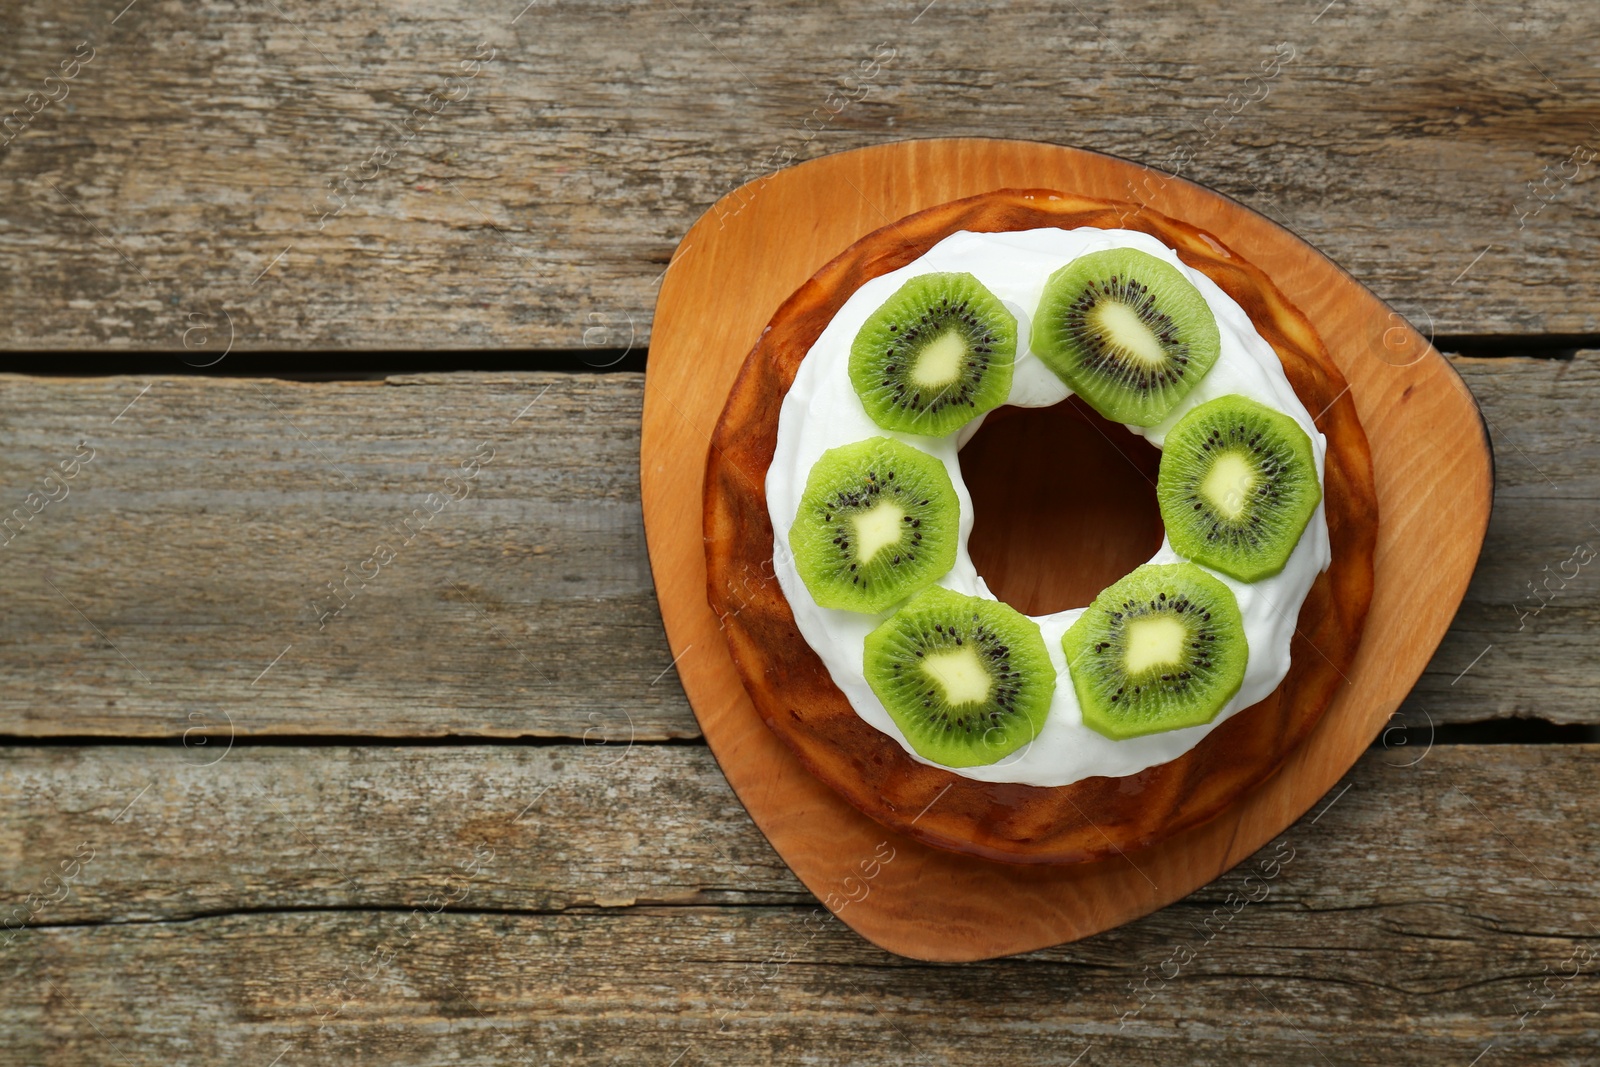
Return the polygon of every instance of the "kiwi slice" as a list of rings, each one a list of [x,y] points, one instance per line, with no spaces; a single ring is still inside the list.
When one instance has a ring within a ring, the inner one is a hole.
[[[883,429],[930,436],[944,436],[1006,401],[1009,395],[1016,352],[1016,318],[970,273],[931,273],[911,278],[864,323],[852,345],[849,367],[851,381],[870,417]]]
[[[1098,412],[1111,421],[1141,426],[1156,426],[1213,366],[1220,351],[1220,336],[1215,318],[1200,291],[1169,263],[1137,249],[1117,248],[1082,255],[1054,273],[1047,281],[1033,321],[1032,349],[1049,368]]]
[[[1254,582],[1281,572],[1322,497],[1310,439],[1293,418],[1240,395],[1227,395],[1198,406],[1181,418],[1164,440],[1156,494],[1168,538],[1176,552],[1240,580]]]
[[[865,638],[864,676],[914,750],[928,760],[951,768],[991,764],[1031,742],[1043,727],[1054,692],[1055,673],[1037,623],[999,601],[963,595],[935,586],[918,595]]]
[[[827,450],[811,469],[789,537],[797,571],[819,606],[873,613],[883,611],[938,579],[954,565],[960,505],[948,472],[940,460],[900,441],[879,437]]]
[[[1209,723],[1241,687],[1249,654],[1241,617],[1234,594],[1223,582],[1191,563],[1141,566],[1103,591],[1063,636],[1063,647],[1085,725],[1114,740]]]

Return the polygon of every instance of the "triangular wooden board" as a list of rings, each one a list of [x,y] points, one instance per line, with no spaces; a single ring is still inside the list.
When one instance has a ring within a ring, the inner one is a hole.
[[[680,676],[712,751],[753,819],[801,880],[845,922],[884,949],[923,959],[973,961],[1087,937],[1177,900],[1247,857],[1298,818],[1353,764],[1420,675],[1464,594],[1486,529],[1492,494],[1492,460],[1477,408],[1448,363],[1382,302],[1310,246],[1264,217],[1216,193],[1125,161],[1061,146],[993,140],[933,140],[892,144],[821,158],[746,185],[716,204],[687,234],[663,280],[649,354],[641,451],[641,482],[648,543],[661,610]],[[1020,867],[942,852],[889,832],[810,776],[750,705],[707,599],[701,493],[708,443],[735,375],[776,306],[825,263],[866,233],[923,208],[991,190],[1016,187],[1056,188],[1093,197],[1134,201],[1212,233],[1260,267],[1315,325],[1347,379],[1372,450],[1380,513],[1375,590],[1361,650],[1346,686],[1316,728],[1276,775],[1212,821],[1128,857],[1065,867]]]

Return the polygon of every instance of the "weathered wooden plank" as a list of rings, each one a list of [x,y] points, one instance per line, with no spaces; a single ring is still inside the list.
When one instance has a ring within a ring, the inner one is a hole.
[[[1283,220],[1424,326],[1447,333],[1595,332],[1600,313],[1550,280],[1583,276],[1600,251],[1600,205],[1586,192],[1600,138],[1581,102],[1596,97],[1600,74],[1571,43],[1600,36],[1600,13],[1591,5],[1482,3],[1443,11],[1420,0],[1382,7],[1246,2],[1176,11],[1162,3],[957,5],[891,0],[801,8],[722,3],[513,3],[466,10],[445,0],[307,5],[302,2],[105,5],[24,0],[1,12],[9,87],[0,283],[10,311],[7,347],[168,347],[207,362],[225,347],[410,347],[627,345],[647,338],[656,281],[681,235],[717,198],[787,162],[894,138],[961,135],[1060,140],[1182,171]]]
[[[1480,930],[1473,918],[1447,906],[1411,905],[1334,915],[1244,914],[1127,1026],[1121,1015],[1139,1006],[1138,987],[1181,942],[1198,943],[1193,923],[1148,930],[1107,950],[1122,959],[1088,962],[1069,949],[1008,962],[941,968],[894,959],[835,928],[813,936],[801,912],[760,909],[671,909],[621,916],[443,916],[409,930],[394,916],[300,913],[208,918],[177,928],[134,926],[44,930],[30,940],[30,972],[6,981],[10,1034],[0,1054],[3,1064],[251,1063],[520,1064],[531,1062],[665,1065],[733,1063],[856,1064],[882,1056],[906,1064],[1172,1064],[1468,1064],[1487,1049],[1501,1064],[1591,1064],[1600,1022],[1592,974],[1553,984],[1555,1003],[1517,1028],[1530,985],[1589,947],[1556,934],[1486,933],[1482,942],[1463,948],[1459,935]]]
[[[1477,570],[1451,630],[1405,706],[1405,722],[1420,726],[1430,717],[1453,720],[1525,716],[1568,722],[1600,722],[1594,694],[1600,674],[1593,652],[1600,619],[1600,451],[1600,424],[1593,415],[1600,396],[1600,352],[1587,350],[1569,360],[1457,359],[1455,365],[1480,401],[1496,454],[1496,495],[1491,523]]]
[[[609,768],[577,761],[540,801],[538,831],[489,837],[573,753],[547,748],[237,749],[212,767],[176,767],[182,753],[138,747],[8,750],[0,760],[7,898],[14,898],[86,839],[97,846],[61,904],[0,951],[0,983],[9,1011],[0,1063],[259,1062],[512,1063],[542,1056],[560,1062],[861,1062],[864,1047],[908,1063],[1065,1063],[1092,1045],[1082,1063],[1468,1063],[1492,1042],[1499,1062],[1585,1063],[1600,1035],[1600,907],[1589,864],[1600,828],[1592,813],[1599,746],[1439,746],[1426,753],[1377,750],[1355,768],[1346,788],[1241,867],[1181,903],[1110,933],[1025,957],[958,967],[919,964],[883,954],[822,913],[773,860],[698,746],[637,746]]]
[[[71,880],[71,893],[35,918],[47,923],[171,920],[243,908],[399,907],[414,904],[483,847],[499,857],[470,877],[470,909],[564,910],[592,906],[792,904],[810,897],[764,843],[702,745],[293,747],[64,746],[0,748],[0,855],[7,857],[0,894],[12,901],[34,891],[83,845],[95,854]],[[1484,892],[1510,908],[1574,918],[1568,906],[1593,893],[1584,842],[1600,830],[1593,812],[1593,774],[1600,746],[1401,746],[1397,737],[1366,755],[1327,814],[1314,813],[1295,830],[1328,865],[1329,883],[1296,890],[1296,901],[1312,909],[1388,904]],[[1508,832],[1522,851],[1502,854]]]
[[[197,734],[188,746],[0,749],[0,856],[6,857],[0,899],[20,898],[49,876],[84,842],[92,853],[70,895],[38,916],[41,922],[172,919],[243,908],[396,907],[417,902],[481,848],[497,858],[472,877],[466,907],[552,911],[598,905],[795,903],[810,897],[756,831],[704,747],[614,743],[584,745],[309,748],[199,745]]]
[[[13,609],[0,618],[0,653],[11,676],[0,694],[0,734],[176,736],[207,723],[242,734],[497,735],[692,737],[699,732],[677,684],[654,601],[638,508],[637,445],[640,375],[429,374],[374,382],[294,383],[225,379],[55,379],[0,376],[0,519],[22,509],[0,533],[0,565]],[[1600,441],[1589,411],[1600,388],[1600,355],[1586,350],[1572,360],[1457,360],[1490,421],[1498,453],[1496,509],[1481,563],[1458,619],[1405,711],[1411,725],[1525,715],[1574,722],[1600,722],[1592,692],[1600,677],[1590,646],[1600,618],[1600,587],[1577,545],[1600,549]],[[467,493],[432,516],[429,494]],[[86,451],[73,479],[44,479]],[[475,457],[484,457],[469,481],[445,483]],[[32,514],[28,493],[60,497]],[[1549,581],[1543,609],[1527,588]],[[396,553],[383,565],[380,543]]]
[[[0,380],[0,472],[14,529],[0,555],[9,604],[0,647],[17,688],[0,697],[0,733],[181,734],[202,718],[250,733],[580,735],[690,736],[697,732],[678,686],[654,605],[640,517],[637,464],[640,377],[531,374],[445,377],[427,386],[368,382],[313,385],[239,380]],[[45,481],[81,443],[87,458],[72,479]],[[33,514],[27,493],[61,497]]]

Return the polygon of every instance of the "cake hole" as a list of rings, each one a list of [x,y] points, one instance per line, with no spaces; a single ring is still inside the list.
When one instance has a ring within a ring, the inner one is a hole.
[[[1004,407],[993,412],[960,453],[961,472],[972,497],[976,517],[968,548],[977,570],[995,596],[1023,613],[1036,616],[1087,605],[1105,588],[1147,561],[1160,546],[1164,533],[1155,492],[1161,451],[1121,425],[1106,421],[1076,397],[1049,408]]]

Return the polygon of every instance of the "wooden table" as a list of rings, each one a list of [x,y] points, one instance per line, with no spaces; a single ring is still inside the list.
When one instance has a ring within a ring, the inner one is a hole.
[[[1599,744],[1600,371],[1597,8],[1586,4],[1242,3],[1174,13],[1163,4],[891,2],[784,7],[702,3],[356,4],[21,0],[0,13],[7,87],[0,267],[11,312],[0,389],[4,616],[0,623],[0,883],[11,929],[0,935],[0,1064],[1029,1063],[1590,1063],[1600,1045]],[[654,289],[681,233],[719,196],[785,162],[887,140],[938,135],[1010,136],[1080,144],[1181,171],[1274,217],[1322,248],[1436,340],[1478,396],[1498,454],[1496,514],[1468,599],[1418,687],[1344,784],[1259,856],[1178,904],[1106,935],[1018,958],[962,967],[919,964],[880,951],[828,919],[750,824],[704,746],[670,663],[646,561],[638,494],[638,426]],[[1277,860],[1270,894],[1238,907],[1244,876]]]

